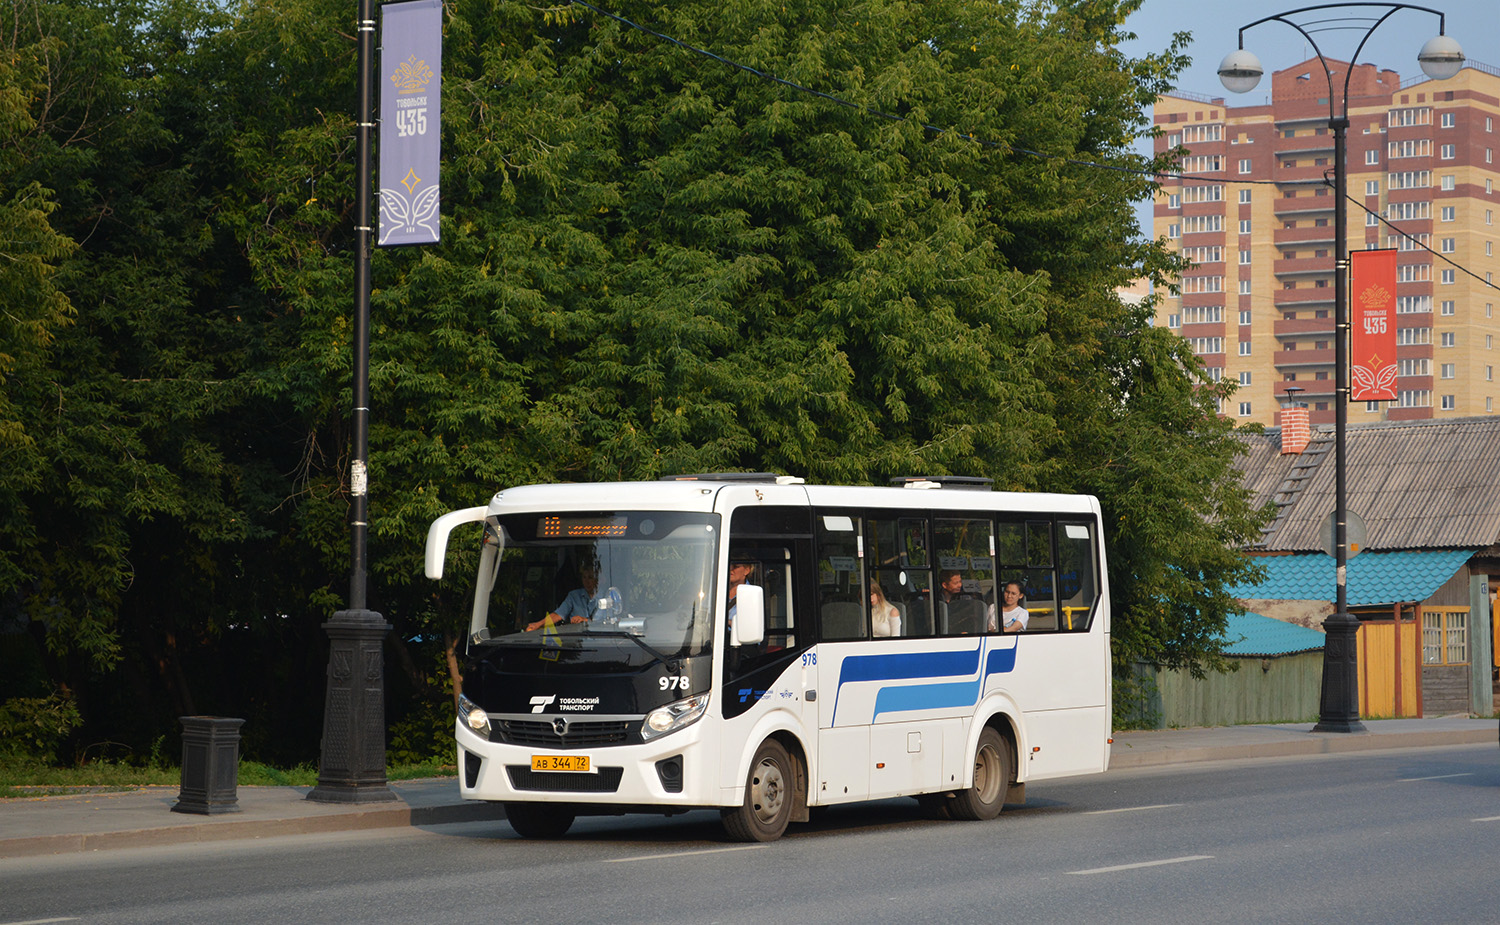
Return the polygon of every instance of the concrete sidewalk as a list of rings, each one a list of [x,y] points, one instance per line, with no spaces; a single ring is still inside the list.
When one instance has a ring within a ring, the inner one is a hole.
[[[240,812],[209,816],[170,812],[178,797],[177,787],[153,787],[118,793],[99,792],[0,800],[0,859],[112,849],[354,830],[504,820],[501,806],[460,800],[456,781],[450,778],[391,783],[395,802],[355,805],[316,804],[305,799],[308,787],[240,787],[237,793]],[[1213,760],[1326,754],[1365,750],[1482,743],[1497,747],[1496,719],[1451,718],[1365,721],[1366,734],[1312,733],[1312,724],[1262,725],[1116,733],[1112,751],[1111,770]]]

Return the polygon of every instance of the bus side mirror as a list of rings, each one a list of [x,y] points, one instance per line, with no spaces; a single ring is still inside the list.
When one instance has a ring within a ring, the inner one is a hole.
[[[763,642],[765,626],[764,588],[755,585],[741,584],[736,594],[734,623],[732,629],[731,646],[757,645]]]
[[[462,524],[484,520],[487,513],[487,507],[480,506],[451,512],[440,517],[431,524],[428,534],[425,557],[425,571],[428,578],[436,580],[442,579],[448,538],[453,529]]]

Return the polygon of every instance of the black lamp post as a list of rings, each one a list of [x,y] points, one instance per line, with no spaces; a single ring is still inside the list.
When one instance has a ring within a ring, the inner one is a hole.
[[[387,785],[384,701],[383,642],[390,627],[380,614],[367,609],[367,581],[369,384],[372,213],[371,188],[373,170],[375,14],[373,0],[358,0],[358,117],[356,197],[355,303],[353,341],[353,423],[351,470],[351,572],[348,610],[336,612],[324,627],[330,639],[324,723],[317,785],[306,797],[311,801],[331,803],[389,802],[398,799]]]
[[[1319,721],[1314,732],[1365,732],[1358,710],[1356,619],[1348,613],[1346,587],[1347,557],[1346,429],[1349,388],[1348,346],[1349,328],[1347,296],[1346,170],[1345,155],[1349,82],[1360,53],[1373,32],[1396,12],[1407,8],[1439,16],[1439,34],[1425,43],[1417,57],[1425,75],[1442,81],[1457,74],[1465,60],[1458,42],[1445,35],[1445,15],[1438,10],[1396,3],[1333,3],[1299,8],[1259,19],[1239,29],[1239,48],[1224,58],[1217,72],[1226,89],[1239,94],[1254,89],[1264,71],[1257,57],[1243,48],[1244,31],[1273,20],[1293,27],[1308,41],[1322,64],[1329,91],[1329,126],[1334,136],[1335,249],[1336,479],[1335,520],[1336,612],[1325,620],[1325,648]],[[1311,32],[1365,28],[1345,71],[1342,96],[1336,95],[1332,71]],[[1302,25],[1287,17],[1357,7],[1369,15],[1334,19],[1307,19]]]

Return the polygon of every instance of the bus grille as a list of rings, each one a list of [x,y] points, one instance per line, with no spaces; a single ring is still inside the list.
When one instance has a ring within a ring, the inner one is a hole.
[[[629,723],[623,721],[573,722],[568,724],[566,735],[558,736],[550,721],[500,720],[495,728],[501,742],[515,745],[556,749],[582,748],[621,744],[627,741],[629,733]]]
[[[525,765],[506,765],[512,788],[522,791],[582,792],[603,793],[617,792],[624,770],[619,767],[601,767],[594,773],[538,772]]]

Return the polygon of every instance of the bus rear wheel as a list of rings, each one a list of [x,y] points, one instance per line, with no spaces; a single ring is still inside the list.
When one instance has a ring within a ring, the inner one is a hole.
[[[565,834],[576,818],[575,812],[568,806],[559,804],[506,802],[504,806],[507,819],[515,832],[523,838],[534,839],[553,839]]]
[[[974,757],[974,781],[971,787],[956,794],[948,803],[949,812],[955,819],[972,820],[986,820],[995,818],[1001,812],[1013,775],[1009,742],[991,727],[986,727],[980,734]]]
[[[796,766],[783,746],[772,738],[761,744],[752,761],[746,784],[744,801],[740,807],[721,811],[723,826],[731,840],[764,842],[776,840],[785,832],[791,818],[797,793]]]

